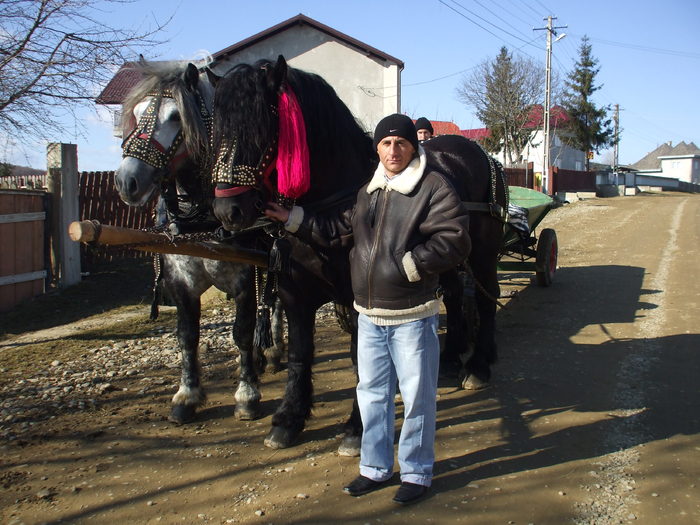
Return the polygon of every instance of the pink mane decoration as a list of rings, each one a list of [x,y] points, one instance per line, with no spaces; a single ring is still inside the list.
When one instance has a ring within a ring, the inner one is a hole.
[[[279,131],[278,154],[276,165],[278,176],[278,190],[282,195],[292,198],[297,198],[305,194],[310,188],[309,156],[304,119],[296,96],[288,85],[285,90],[280,94],[278,107],[279,113]]]

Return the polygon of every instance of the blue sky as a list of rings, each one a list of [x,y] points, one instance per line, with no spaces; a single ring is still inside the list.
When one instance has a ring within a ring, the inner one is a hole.
[[[582,35],[589,35],[600,70],[597,80],[602,87],[593,98],[598,105],[619,104],[621,133],[619,159],[622,165],[635,162],[664,142],[700,142],[700,31],[696,28],[700,17],[700,3],[696,0],[669,0],[665,2],[545,0],[384,0],[302,0],[182,0],[178,2],[159,0],[140,0],[131,5],[111,6],[105,15],[113,26],[140,27],[175,14],[166,31],[168,40],[151,59],[189,59],[203,50],[215,52],[301,13],[402,60],[406,64],[402,76],[402,111],[413,117],[425,116],[430,119],[454,121],[462,129],[483,127],[471,110],[456,99],[456,88],[463,76],[479,63],[495,58],[502,45],[519,55],[533,59],[545,66],[545,31],[532,31],[536,27],[544,27],[547,15],[556,16],[555,25],[569,26],[558,31],[567,35],[553,45],[553,68],[562,79],[573,69]],[[78,143],[80,170],[113,170],[120,164],[119,140],[111,136],[111,123],[106,117],[87,112],[83,115],[89,127],[88,137],[72,136],[55,137],[56,141]],[[13,151],[0,152],[1,160],[39,168],[45,168],[45,146],[41,143],[26,156]],[[596,159],[611,162],[611,152],[603,152]]]

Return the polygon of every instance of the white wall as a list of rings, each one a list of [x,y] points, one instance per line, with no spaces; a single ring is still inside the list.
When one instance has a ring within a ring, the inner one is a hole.
[[[668,177],[677,178],[679,181],[686,182],[700,183],[700,156],[687,156],[683,157],[661,157],[661,169],[664,177]]]
[[[332,87],[349,108],[363,129],[372,132],[378,121],[386,115],[400,111],[399,89],[400,81],[400,72],[397,65],[371,56],[367,56],[355,48],[335,40],[329,35],[306,25],[291,27],[249,47],[217,66],[216,72],[221,73],[233,65],[240,63],[252,63],[260,59],[276,60],[279,54],[284,56],[290,66],[321,75]]]
[[[560,137],[557,133],[552,133],[550,141],[550,157],[549,161],[550,165],[563,169],[581,171],[585,170],[585,152],[577,150],[563,143]],[[544,154],[544,134],[543,130],[537,130],[532,133],[529,143],[522,152],[523,162],[532,162],[535,172],[541,172],[543,168]],[[500,162],[504,162],[502,153],[496,156]]]

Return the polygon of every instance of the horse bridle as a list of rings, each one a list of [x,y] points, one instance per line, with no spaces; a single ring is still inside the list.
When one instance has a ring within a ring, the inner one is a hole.
[[[233,186],[229,188],[215,190],[215,197],[232,197],[253,189],[263,190],[263,187],[272,193],[273,187],[271,178],[275,167],[276,155],[275,149],[276,139],[266,148],[256,166],[234,164],[236,158],[238,142],[235,137],[231,140],[225,140],[219,150],[213,167],[212,176],[215,184],[221,183]]]
[[[181,127],[172,143],[167,149],[153,137],[160,107],[163,98],[174,98],[172,90],[164,89],[157,92],[150,92],[145,95],[152,97],[146,109],[134,128],[122,142],[123,157],[132,157],[138,159],[166,174],[169,165],[176,160],[175,154],[184,140],[184,135]],[[184,152],[181,156],[187,156],[188,152]]]

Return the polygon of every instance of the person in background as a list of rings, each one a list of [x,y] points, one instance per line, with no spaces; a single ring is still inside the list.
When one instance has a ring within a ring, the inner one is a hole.
[[[395,400],[397,378],[404,407],[404,418],[398,445],[398,459],[401,483],[392,501],[405,506],[422,499],[428,491],[433,475],[437,385],[439,360],[438,319],[440,299],[438,275],[468,258],[471,247],[468,231],[469,216],[453,186],[442,174],[427,167],[425,150],[419,144],[413,121],[407,115],[395,114],[383,118],[376,127],[373,143],[380,162],[370,182],[359,190],[354,206],[332,216],[316,214],[296,206],[289,210],[270,202],[265,212],[267,216],[284,223],[286,229],[307,242],[321,246],[335,246],[351,241],[350,266],[355,308],[358,312],[358,374],[357,397],[363,424],[359,475],[343,489],[350,496],[360,496],[383,487],[393,476],[394,458]]]
[[[433,127],[431,123],[426,117],[421,117],[415,121],[415,128],[417,132],[417,136],[420,143],[433,137],[434,133]]]

